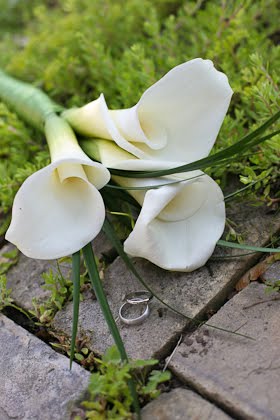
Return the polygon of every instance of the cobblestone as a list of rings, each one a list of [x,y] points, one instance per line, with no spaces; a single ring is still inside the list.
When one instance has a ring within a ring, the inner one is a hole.
[[[213,325],[250,336],[254,340],[204,327],[189,335],[180,346],[171,361],[169,367],[182,380],[200,393],[206,396],[231,412],[236,416],[243,419],[266,420],[278,420],[280,411],[279,391],[280,387],[280,373],[279,352],[280,344],[279,321],[280,300],[278,294],[270,295],[265,294],[265,285],[253,282],[222,307],[208,322]]]
[[[147,405],[142,411],[142,420],[230,420],[231,418],[221,410],[209,402],[192,391],[187,389],[177,388],[168,393],[161,394],[158,398]]]
[[[1,373],[0,384],[0,420],[8,420],[12,419],[23,420],[70,420],[70,412],[75,401],[80,399],[88,384],[89,373],[76,364],[72,365],[72,371],[69,370],[69,359],[57,353],[46,344],[4,316],[0,313],[0,369]]]

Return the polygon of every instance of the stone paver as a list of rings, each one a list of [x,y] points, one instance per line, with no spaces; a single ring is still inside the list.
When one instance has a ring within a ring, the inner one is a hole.
[[[11,296],[19,307],[20,306],[26,310],[30,310],[34,309],[32,302],[33,297],[42,302],[49,297],[50,292],[41,288],[44,283],[42,276],[42,274],[50,269],[56,274],[58,274],[58,268],[57,261],[37,260],[32,259],[20,254],[18,263],[10,269],[7,275],[7,286],[12,289]],[[100,258],[104,255],[110,254],[112,247],[102,232],[96,237],[94,244],[94,249],[98,258]],[[67,277],[71,276],[71,264],[64,262],[58,265],[63,276]],[[0,252],[0,255],[14,248],[14,246],[10,244],[3,247]]]
[[[280,401],[279,397],[280,381],[280,338],[279,321],[280,303],[279,294],[267,295],[265,291],[265,285],[253,282],[222,307],[208,322],[214,325],[251,336],[254,340],[244,338],[204,327],[187,336],[177,350],[172,359],[169,368],[186,383],[211,400],[216,402],[220,406],[225,408],[239,418],[259,420],[275,420],[280,418]]]
[[[57,353],[46,344],[26,331],[0,313],[0,416],[1,420],[8,420],[12,419],[23,420],[70,420],[70,413],[75,400],[80,399],[88,384],[89,373],[76,364],[73,364],[72,371],[69,370],[69,359]]]
[[[210,260],[205,267],[190,273],[169,272],[161,269],[143,259],[134,259],[135,266],[152,289],[165,301],[190,317],[197,317],[209,309],[215,308],[227,295],[241,275],[256,262],[258,255],[254,254],[243,257],[230,259]],[[136,326],[128,326],[119,324],[121,328],[121,333],[130,357],[137,358],[164,357],[177,340],[179,335],[187,325],[186,319],[176,315],[154,300],[151,306],[151,313],[149,317],[143,324]],[[237,225],[237,230],[242,233],[246,242],[256,245],[263,245],[269,240],[271,233],[279,229],[280,221],[280,215],[274,216],[267,214],[265,209],[249,207],[243,204],[239,206],[234,206],[232,218]],[[97,302],[88,296],[80,305],[79,333],[82,338],[87,337],[89,348],[98,353],[103,353],[107,347],[113,343]],[[126,267],[120,258],[117,258],[105,274],[104,285],[110,305],[115,316],[117,317],[119,308],[126,293],[143,288]],[[68,303],[63,310],[57,313],[53,322],[53,327],[69,335],[71,334],[72,312],[72,303]],[[219,247],[215,253],[216,257],[223,255],[234,255],[242,253],[242,251]]]
[[[158,398],[147,405],[142,411],[142,420],[230,420],[231,418],[221,410],[197,394],[190,390],[181,388],[177,388],[168,393],[161,394]]]
[[[268,281],[271,282],[280,281],[280,261],[276,261],[275,263],[271,264],[267,270],[261,275],[261,279],[264,281]]]
[[[10,268],[7,274],[7,287],[12,289],[11,296],[16,304],[26,310],[30,310],[34,309],[32,302],[33,298],[43,301],[45,299],[50,295],[50,292],[41,288],[44,283],[42,276],[43,273],[52,269],[54,273],[58,273],[56,261],[38,260],[31,259],[20,253],[18,263]],[[62,263],[60,266],[61,271],[64,276],[68,276],[70,272],[70,266]],[[10,244],[3,247],[0,252],[1,254],[16,248]]]

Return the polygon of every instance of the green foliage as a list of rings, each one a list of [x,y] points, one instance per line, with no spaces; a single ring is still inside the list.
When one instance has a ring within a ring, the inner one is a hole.
[[[73,285],[71,279],[65,277],[62,274],[59,267],[59,263],[57,263],[58,271],[54,273],[53,269],[49,269],[49,271],[42,274],[42,278],[44,279],[44,283],[41,288],[50,292],[50,294],[48,298],[42,302],[35,298],[33,298],[33,302],[34,310],[30,312],[43,324],[49,324],[58,310],[61,310],[64,305],[71,297],[73,289]]]
[[[18,259],[18,251],[16,248],[6,252],[2,252],[0,258],[0,311],[4,310],[7,307],[11,307],[21,312],[26,316],[29,317],[29,314],[21,308],[17,306],[14,302],[13,298],[11,296],[12,289],[9,289],[7,285],[7,278],[5,274],[11,267],[17,263]]]
[[[97,363],[94,355],[92,351],[87,347],[88,343],[88,337],[87,336],[79,338],[81,337],[76,338],[74,353],[74,360],[88,370],[93,371],[96,367]],[[62,353],[67,355],[70,359],[71,349],[71,339],[62,333],[51,331],[51,335],[56,338],[56,342],[50,342],[53,348]]]
[[[20,20],[24,23],[18,43],[18,36],[7,39],[7,34],[0,36],[0,65],[16,76],[42,87],[56,100],[66,106],[79,105],[98,97],[103,91],[110,108],[128,107],[136,103],[144,90],[177,64],[199,56],[213,60],[216,66],[227,74],[235,94],[214,150],[219,150],[232,144],[250,129],[254,128],[279,109],[280,103],[279,87],[280,77],[279,71],[280,61],[278,28],[280,15],[277,3],[273,0],[248,0],[244,1],[216,0],[211,1],[147,0],[114,1],[110,0],[62,0],[43,2],[38,0],[30,2],[28,12],[23,10],[23,1],[7,2],[20,9]],[[253,191],[261,191],[263,199],[268,203],[277,197],[276,180],[279,176],[279,135],[254,149],[257,153],[230,164],[225,168],[213,168],[209,173],[218,179],[223,188],[230,173],[241,174],[241,182],[247,183],[260,178],[260,182],[254,184]],[[17,164],[21,169],[30,158],[25,154],[38,154],[28,143],[23,155],[19,151],[30,137],[30,133],[23,125],[17,128],[23,138],[18,140],[18,160],[22,155],[22,161]],[[17,19],[6,4],[4,15],[10,16],[7,20],[13,29]],[[5,209],[9,206],[16,188],[4,200]],[[9,143],[11,135],[6,124],[3,130]],[[15,175],[10,174],[9,182],[13,186]],[[19,183],[25,178],[17,175]],[[16,136],[14,132],[12,142],[16,142]],[[1,183],[8,186],[8,179]],[[265,180],[261,180],[266,173]]]
[[[12,305],[13,301],[13,300],[10,295],[11,295],[11,289],[8,289],[7,286],[7,279],[5,275],[0,275],[0,311],[2,311],[5,307],[10,306]]]
[[[7,279],[5,275],[1,274],[0,275],[0,311],[2,311],[6,308],[9,307],[14,309],[20,312],[26,316],[26,317],[30,318],[28,313],[21,308],[17,306],[14,302],[13,298],[11,296],[12,289],[8,289],[7,284]]]
[[[41,144],[41,140],[38,134],[39,141],[34,140],[31,130],[26,127],[23,122],[20,121],[16,115],[9,111],[5,105],[0,102],[0,215],[4,216],[0,222],[0,235],[6,230],[9,219],[9,213],[13,200],[14,196],[18,189],[25,179],[35,171],[46,165],[49,159],[48,154]]]
[[[0,258],[0,275],[2,275],[8,271],[11,267],[17,263],[18,259],[18,250],[15,248],[11,250],[6,252],[2,252]]]
[[[149,376],[145,384],[145,377],[140,378],[140,373],[134,370],[141,368],[149,367],[157,364],[157,360],[138,360],[125,363],[121,362],[117,347],[112,347],[107,350],[102,359],[97,361],[99,364],[98,371],[91,375],[87,399],[80,404],[86,409],[86,418],[90,420],[121,419],[132,419],[132,399],[127,382],[133,376],[137,382],[137,389],[139,397],[143,402],[156,397],[159,395],[158,385],[169,380],[171,376],[169,372],[152,371]]]
[[[265,292],[267,293],[280,292],[280,278],[279,280],[271,281],[266,281],[265,283],[267,287],[266,286]]]
[[[51,269],[47,272],[42,273],[42,277],[45,283],[40,287],[43,289],[49,291],[49,297],[42,302],[36,298],[33,299],[33,304],[34,310],[30,312],[43,324],[49,324],[52,320],[57,311],[61,310],[65,304],[73,299],[73,284],[72,280],[69,276],[71,275],[70,267],[71,259],[67,257],[57,260],[57,270]],[[82,293],[87,287],[86,283],[90,282],[87,277],[87,271],[83,267],[80,277],[81,294],[80,299],[82,299]],[[67,276],[63,275],[59,265],[63,263],[63,264],[69,265],[69,275],[67,272]]]
[[[49,269],[49,271],[42,274],[45,283],[41,287],[46,290],[50,291],[50,296],[42,303],[35,298],[33,298],[33,302],[34,310],[30,312],[37,317],[42,324],[49,324],[53,318],[56,312],[62,308],[64,304],[69,298],[71,291],[72,284],[71,280],[67,279],[59,273],[54,273],[52,269]]]
[[[28,0],[28,7],[26,7],[26,0],[0,0],[0,8],[1,12],[0,17],[0,25],[1,31],[5,30],[14,30],[16,31],[29,20],[32,15],[32,9],[36,3],[36,0]]]

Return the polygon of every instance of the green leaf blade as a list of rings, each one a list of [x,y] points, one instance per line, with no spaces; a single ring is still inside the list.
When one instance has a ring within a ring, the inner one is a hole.
[[[92,243],[88,243],[82,250],[94,292],[99,303],[105,319],[115,342],[121,357],[122,361],[128,362],[128,357],[120,334],[112,313],[102,286],[97,266],[95,260],[91,244]],[[140,420],[140,410],[136,388],[133,380],[129,378],[128,384],[131,394],[135,411]]]
[[[72,255],[72,270],[73,292],[73,314],[72,333],[71,338],[70,361],[70,369],[72,368],[72,364],[75,356],[75,346],[77,334],[78,326],[79,311],[80,297],[80,251],[79,251]]]
[[[217,243],[217,245],[237,249],[243,249],[252,251],[256,252],[273,253],[280,253],[280,248],[273,248],[259,247],[243,244],[236,243],[223,240],[219,240]]]

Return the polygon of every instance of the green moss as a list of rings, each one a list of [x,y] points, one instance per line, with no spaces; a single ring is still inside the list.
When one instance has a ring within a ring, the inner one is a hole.
[[[23,25],[31,18],[32,14],[32,9],[36,3],[36,0],[28,0],[28,7],[26,7],[26,0],[0,0],[0,8],[1,12],[0,17],[0,31],[18,31],[21,27]]]
[[[279,34],[278,29],[280,13],[277,3],[273,0],[219,1],[132,0],[128,1],[98,0],[31,1],[28,13],[23,11],[23,2],[19,0],[16,6],[21,10],[19,23],[22,30],[14,36],[15,16],[6,12],[6,22],[10,22],[10,33],[0,32],[0,65],[16,76],[42,87],[56,100],[66,106],[79,105],[98,97],[102,91],[110,108],[128,107],[136,103],[144,90],[174,66],[195,57],[212,58],[216,67],[225,72],[235,93],[214,150],[228,146],[233,143],[250,129],[255,128],[280,107],[279,80],[280,55],[278,42]],[[229,173],[239,173],[243,182],[261,178],[270,170],[267,178],[254,186],[260,191],[269,184],[273,185],[279,174],[277,166],[280,152],[279,136],[257,148],[258,154],[244,158],[224,169],[220,168],[209,171],[224,187]],[[22,133],[25,150],[18,169],[29,159],[24,153],[37,154],[26,143],[29,131],[23,128]],[[10,141],[1,136],[0,143]],[[266,194],[276,194],[273,189]]]
[[[24,180],[35,171],[46,165],[49,159],[46,149],[39,134],[35,134],[20,121],[16,115],[9,111],[5,105],[0,102],[0,215],[2,216],[0,220],[0,235],[5,231],[9,218],[9,212],[16,192]]]

